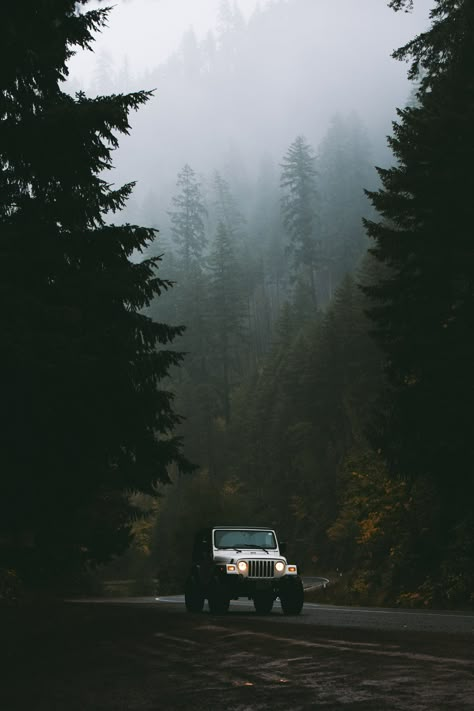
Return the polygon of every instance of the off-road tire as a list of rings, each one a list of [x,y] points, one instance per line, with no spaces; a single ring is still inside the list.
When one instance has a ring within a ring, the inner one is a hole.
[[[300,614],[303,607],[304,599],[304,589],[300,576],[295,576],[294,578],[287,580],[280,593],[280,598],[282,610],[285,615],[296,615]]]
[[[229,608],[230,600],[228,594],[224,587],[218,580],[215,580],[211,583],[208,595],[208,603],[211,614],[226,614]]]
[[[205,598],[197,581],[193,578],[189,577],[186,582],[185,587],[185,603],[187,611],[193,613],[199,613],[203,610]]]
[[[273,592],[271,591],[269,592],[256,592],[253,597],[253,600],[256,613],[262,615],[266,615],[270,613],[273,607],[274,597]]]

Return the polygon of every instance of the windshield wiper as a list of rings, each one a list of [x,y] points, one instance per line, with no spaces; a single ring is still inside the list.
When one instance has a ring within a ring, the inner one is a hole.
[[[247,549],[257,549],[262,550],[268,554],[268,550],[264,547],[260,545],[256,544],[245,544],[243,547]]]
[[[241,549],[234,546],[217,546],[217,549],[220,550],[234,550],[239,553],[243,551]]]

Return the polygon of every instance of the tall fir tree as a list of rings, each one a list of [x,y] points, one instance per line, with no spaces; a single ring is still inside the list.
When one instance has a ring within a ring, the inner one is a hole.
[[[315,160],[313,152],[310,146],[302,136],[298,136],[289,148],[283,159],[281,177],[281,186],[283,193],[281,204],[283,222],[290,239],[290,250],[293,256],[293,261],[296,271],[303,272],[308,279],[314,304],[316,300],[316,271],[319,265],[318,216],[316,206],[317,197]]]
[[[101,173],[111,167],[111,151],[118,145],[117,134],[129,133],[128,114],[149,100],[146,92],[89,99],[81,92],[74,98],[63,92],[60,85],[67,75],[67,61],[77,48],[90,48],[93,32],[105,26],[109,10],[82,11],[85,0],[26,0],[20,5],[1,5],[0,18],[5,37],[0,49],[0,252],[3,331],[1,354],[2,392],[0,411],[2,437],[2,494],[0,506],[1,563],[46,576],[88,561],[102,561],[128,544],[128,509],[125,490],[153,491],[155,481],[167,481],[169,465],[187,466],[173,430],[179,419],[172,407],[172,394],[158,387],[171,365],[179,363],[181,356],[167,347],[180,330],[151,320],[141,311],[155,295],[168,288],[169,282],[157,276],[158,259],[135,260],[154,237],[154,230],[136,226],[109,224],[104,217],[121,209],[132,190],[132,183],[113,190]]]
[[[217,363],[218,372],[220,372],[218,388],[222,404],[222,410],[226,423],[230,421],[232,374],[239,370],[239,350],[244,310],[242,294],[242,280],[231,236],[222,221],[218,226],[214,243],[209,259],[210,279],[210,318],[215,346],[214,357]]]
[[[278,189],[278,177],[275,166],[269,157],[265,156],[262,160],[254,192],[254,207],[250,229],[258,249],[257,253],[263,264],[263,283],[270,306],[270,322],[274,323],[278,319],[287,288],[288,275],[287,260],[285,253],[285,236],[281,219]],[[257,251],[254,246],[253,252]]]
[[[370,163],[370,148],[365,128],[356,115],[346,116],[336,115],[332,120],[325,136],[318,150],[318,163],[321,203],[321,235],[324,257],[324,272],[327,276],[327,296],[330,298],[338,284],[347,273],[353,272],[359,261],[367,249],[367,238],[362,222],[362,216],[369,217],[370,207],[363,190],[373,184],[376,177],[375,172]]]
[[[206,236],[205,219],[207,212],[202,199],[200,186],[195,173],[187,163],[178,176],[177,184],[178,192],[172,199],[173,210],[169,212],[171,224],[171,231],[174,242],[177,246],[179,256],[183,264],[185,275],[190,271],[192,260],[200,263],[203,251],[207,241]]]
[[[218,11],[218,41],[220,52],[220,62],[227,75],[235,71],[236,69],[238,43],[244,30],[246,25],[245,20],[238,5],[235,1],[231,3],[230,0],[220,0]]]
[[[436,484],[453,520],[459,519],[473,486],[472,467],[474,434],[472,412],[474,397],[472,366],[474,359],[474,253],[472,247],[472,227],[474,223],[473,182],[474,143],[472,130],[474,118],[474,5],[470,0],[437,0],[431,15],[432,27],[394,54],[399,59],[412,59],[410,78],[419,80],[417,103],[397,112],[399,117],[389,142],[397,161],[393,168],[379,171],[383,188],[368,194],[383,220],[367,222],[368,233],[375,241],[373,252],[384,268],[380,282],[365,289],[372,299],[371,316],[375,324],[376,334],[386,354],[386,363],[392,389],[387,399],[379,443],[395,470],[410,477],[429,476]],[[408,3],[392,2],[398,10]],[[447,500],[457,500],[450,507]]]
[[[233,237],[241,237],[245,220],[238,208],[234,197],[228,182],[217,170],[214,177],[214,192],[215,196],[214,205],[218,224],[222,223],[225,227],[229,235]]]

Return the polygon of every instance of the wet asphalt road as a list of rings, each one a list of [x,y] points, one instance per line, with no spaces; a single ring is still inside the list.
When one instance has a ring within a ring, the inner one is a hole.
[[[472,642],[474,647],[474,613],[442,611],[349,607],[305,602],[302,614],[296,617],[287,617],[282,615],[280,603],[276,600],[272,613],[267,618],[278,624],[286,623],[310,625],[327,625],[331,627],[357,628],[364,630],[390,630],[418,632],[430,632],[450,634],[472,635]],[[87,602],[105,604],[150,605],[171,606],[175,613],[184,611],[184,595],[169,595],[171,596],[120,598],[105,598],[89,599]],[[255,615],[253,602],[243,599],[231,601],[229,613],[247,613],[251,616]],[[329,582],[326,578],[316,577],[305,577],[304,582],[305,591],[323,586]]]
[[[472,643],[474,648],[474,613],[440,612],[378,608],[345,607],[330,605],[322,605],[314,603],[305,603],[302,613],[296,617],[289,617],[283,616],[278,601],[276,601],[272,613],[268,616],[275,624],[284,623],[314,625],[320,625],[371,630],[395,630],[417,632],[436,632],[450,634],[472,634]],[[154,601],[162,605],[173,605],[184,608],[184,595],[154,598],[140,598],[145,603],[151,605]],[[239,600],[231,602],[230,613],[237,612],[246,612],[250,615],[254,614],[252,601]]]
[[[300,617],[285,617],[277,605],[269,616],[256,616],[251,603],[233,602],[227,615],[187,614],[181,596],[166,598],[135,598],[127,600],[91,601],[40,610],[18,610],[0,619],[2,633],[0,703],[1,711],[165,711],[185,708],[194,711],[300,711],[307,708],[325,711],[474,711],[474,615],[467,613],[423,612],[335,607],[328,605],[306,604]]]

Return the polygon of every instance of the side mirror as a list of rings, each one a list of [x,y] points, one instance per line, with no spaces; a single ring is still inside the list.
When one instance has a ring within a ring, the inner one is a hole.
[[[287,547],[287,543],[282,541],[282,542],[279,543],[279,548],[281,555],[285,555],[286,553]]]

